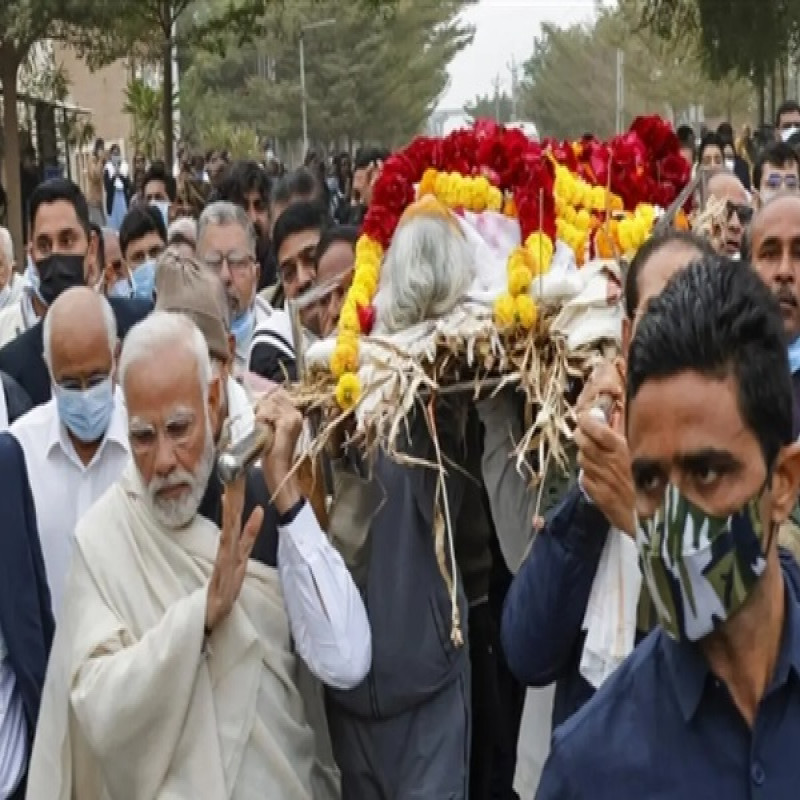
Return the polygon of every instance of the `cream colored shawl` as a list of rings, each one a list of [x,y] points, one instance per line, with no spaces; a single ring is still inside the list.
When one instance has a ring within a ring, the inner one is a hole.
[[[32,800],[154,800],[158,798],[280,798],[284,800],[329,800],[339,796],[338,776],[333,765],[320,689],[301,691],[309,682],[291,648],[290,633],[277,571],[251,561],[240,597],[231,614],[216,629],[203,653],[206,588],[216,556],[219,530],[199,515],[187,529],[173,533],[160,528],[147,512],[138,475],[132,466],[79,523],[63,618],[57,630],[45,685],[29,776],[28,797]]]

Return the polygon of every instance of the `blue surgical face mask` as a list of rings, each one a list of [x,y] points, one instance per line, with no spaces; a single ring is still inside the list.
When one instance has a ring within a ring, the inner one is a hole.
[[[255,321],[253,308],[250,308],[233,318],[231,322],[231,333],[235,336],[236,342],[237,350],[241,350],[248,345],[253,331]]]
[[[128,279],[122,278],[115,282],[108,291],[108,297],[129,298],[133,295],[133,289],[131,283]]]
[[[790,368],[792,375],[800,371],[800,336],[788,346],[788,355]]]
[[[86,390],[76,389],[68,389],[55,385],[54,390],[59,417],[64,426],[79,440],[86,443],[95,442],[104,436],[109,426],[114,407],[114,401],[112,380],[110,376],[100,383]]]
[[[134,269],[131,275],[131,279],[133,288],[133,296],[145,299],[152,300],[154,292],[155,272],[156,264],[154,259],[148,259],[135,269]]]
[[[169,228],[169,211],[170,203],[166,201],[154,201],[150,206],[157,208],[162,216],[165,227]]]

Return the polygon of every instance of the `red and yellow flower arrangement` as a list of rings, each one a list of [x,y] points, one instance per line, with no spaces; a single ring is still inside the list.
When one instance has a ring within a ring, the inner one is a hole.
[[[588,257],[636,250],[649,234],[656,215],[655,206],[668,206],[690,178],[688,166],[682,167],[677,138],[668,124],[655,117],[637,119],[628,133],[605,144],[590,138],[577,143],[532,142],[519,130],[505,128],[489,121],[479,121],[473,128],[456,131],[441,139],[421,137],[386,160],[376,185],[357,245],[353,280],[340,315],[339,331],[329,367],[337,380],[336,399],[341,409],[352,409],[362,394],[358,374],[360,336],[369,334],[376,318],[372,303],[379,284],[381,261],[405,209],[418,198],[429,194],[455,213],[495,211],[518,219],[522,244],[509,254],[507,289],[495,301],[494,316],[498,329],[533,328],[539,313],[529,290],[534,278],[549,271],[558,239],[573,250],[578,266]]]

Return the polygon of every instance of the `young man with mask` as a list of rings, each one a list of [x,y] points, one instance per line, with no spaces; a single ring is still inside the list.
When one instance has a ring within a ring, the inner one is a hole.
[[[51,395],[51,381],[43,356],[42,320],[48,309],[62,292],[69,288],[86,285],[91,265],[96,257],[97,241],[90,236],[88,205],[80,189],[70,181],[58,179],[40,184],[33,193],[30,200],[31,234],[29,276],[31,283],[30,303],[35,314],[28,327],[0,350],[0,368],[17,381],[35,405],[47,402]],[[152,310],[152,302],[130,299],[113,298],[109,301],[116,317],[118,334],[122,338],[130,327]]]
[[[800,104],[792,100],[786,100],[778,109],[776,113],[775,134],[778,139],[784,142],[788,142],[791,137],[800,130]]]
[[[637,546],[644,576],[660,624],[585,707],[556,731],[537,795],[540,800],[560,798],[679,797],[795,797],[797,780],[794,749],[800,728],[800,570],[793,558],[778,554],[777,531],[795,503],[800,485],[800,446],[793,441],[790,376],[781,318],[775,301],[754,272],[715,255],[697,262],[675,276],[642,316],[629,352],[627,379],[627,435],[635,493]]]
[[[236,342],[236,359],[235,370],[237,374],[246,370],[254,331],[276,313],[257,293],[260,267],[256,258],[256,231],[242,207],[226,201],[218,201],[207,206],[200,217],[198,224],[197,258],[219,276],[225,288],[231,315],[231,330]]]
[[[486,431],[483,474],[493,516],[508,567],[515,576],[505,601],[502,622],[502,643],[511,671],[526,686],[544,687],[557,682],[551,721],[554,729],[578,710],[593,694],[599,681],[582,665],[587,638],[584,622],[601,556],[612,528],[633,534],[633,491],[630,473],[630,459],[624,429],[624,363],[600,365],[587,381],[577,403],[578,412],[590,410],[603,395],[615,404],[608,424],[580,412],[575,438],[582,475],[580,482],[574,481],[540,530],[534,535],[532,519],[537,507],[537,493],[530,493],[526,480],[517,473],[511,451],[522,434],[521,419],[511,398],[504,394],[479,402],[478,409]],[[624,294],[625,314],[622,330],[622,352],[625,359],[638,323],[650,300],[659,294],[669,280],[695,260],[712,252],[706,242],[690,234],[675,231],[651,239],[639,250],[628,269]],[[639,640],[649,632],[653,623],[644,597],[635,637]]]
[[[793,147],[783,142],[777,142],[765,148],[759,155],[756,161],[753,172],[753,180],[754,194],[758,207],[762,207],[774,197],[783,192],[799,193],[800,189],[800,159]]]
[[[154,206],[158,208],[163,218],[165,227],[169,225],[170,219],[170,206],[176,202],[177,192],[175,179],[167,172],[162,162],[156,162],[151,165],[143,177],[141,196],[142,204],[146,206]]]
[[[152,302],[153,296],[156,265],[157,260],[167,245],[167,230],[160,211],[152,206],[132,208],[126,215],[121,227],[119,237],[121,252],[130,276],[131,286],[131,296]]]

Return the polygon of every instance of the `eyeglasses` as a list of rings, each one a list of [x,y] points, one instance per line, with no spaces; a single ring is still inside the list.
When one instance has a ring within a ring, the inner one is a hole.
[[[217,252],[210,252],[205,255],[203,260],[206,266],[218,273],[222,271],[223,262],[227,264],[229,270],[239,272],[244,271],[252,265],[253,259],[252,255],[241,251],[234,250],[224,254]]]
[[[146,453],[152,450],[157,443],[159,436],[163,435],[173,447],[178,448],[186,446],[194,430],[196,422],[196,416],[194,412],[188,411],[179,411],[174,413],[166,419],[161,427],[137,418],[131,418],[129,425],[129,440],[133,451],[140,454]]]
[[[279,270],[281,278],[284,283],[292,283],[296,280],[298,271],[300,266],[316,271],[316,254],[317,244],[310,245],[298,252],[296,256],[284,260],[279,266]]]
[[[767,177],[764,184],[767,189],[774,190],[779,190],[782,188],[792,191],[797,190],[800,183],[797,176],[792,174],[786,174],[782,175],[777,173],[773,173]]]
[[[727,217],[729,220],[733,215],[735,213],[742,225],[748,225],[753,216],[753,208],[745,204],[739,204],[727,201],[726,205]]]

